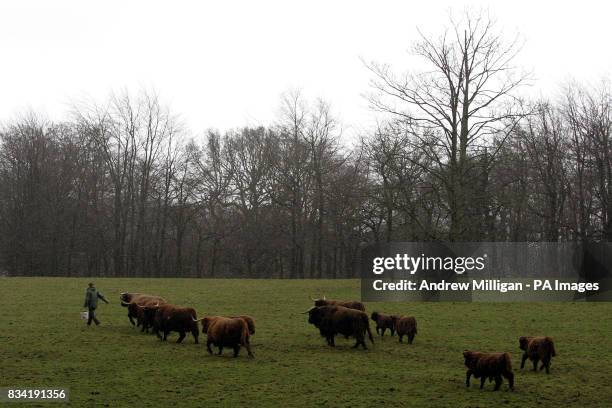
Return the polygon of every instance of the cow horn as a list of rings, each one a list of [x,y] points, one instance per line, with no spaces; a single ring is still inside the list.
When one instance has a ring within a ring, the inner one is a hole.
[[[326,300],[326,296],[324,294],[323,299],[324,300]]]
[[[306,312],[300,313],[303,314],[307,314],[311,312],[311,311],[317,307],[314,306],[312,307],[308,310]]]
[[[200,319],[194,319],[192,315],[192,319],[194,322],[198,322],[201,321],[205,319],[205,317],[204,317]]]
[[[130,304],[130,302],[126,302],[122,300],[121,303],[122,306],[129,306]]]

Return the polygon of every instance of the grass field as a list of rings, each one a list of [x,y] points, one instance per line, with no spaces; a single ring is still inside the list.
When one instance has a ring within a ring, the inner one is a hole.
[[[311,306],[309,293],[324,293],[330,298],[359,299],[359,281],[347,280],[293,281],[283,280],[105,279],[96,279],[96,285],[112,303],[99,305],[100,327],[87,327],[79,317],[88,279],[52,278],[2,278],[0,282],[2,313],[0,320],[0,387],[69,387],[72,406],[232,406],[329,406],[492,407],[502,406],[533,407],[609,407],[612,400],[612,347],[610,341],[612,330],[612,303],[367,303],[368,313],[374,310],[414,315],[417,319],[419,332],[413,345],[399,344],[396,337],[379,340],[367,351],[350,349],[355,341],[338,338],[336,349],[329,348],[302,312]],[[126,308],[121,308],[118,298],[121,291],[147,292],[161,295],[173,303],[195,307],[199,314],[250,314],[256,318],[257,332],[252,341],[255,359],[247,359],[244,349],[236,360],[227,349],[222,357],[207,355],[205,348],[205,336],[197,346],[190,335],[180,344],[175,344],[176,332],[163,344],[154,336],[142,334],[128,323]],[[516,391],[509,392],[505,379],[500,392],[492,392],[493,384],[487,382],[484,392],[478,389],[478,381],[473,380],[471,389],[466,389],[462,353],[464,349],[512,352]],[[553,361],[550,375],[520,369],[519,336],[545,334],[555,337],[558,356]]]

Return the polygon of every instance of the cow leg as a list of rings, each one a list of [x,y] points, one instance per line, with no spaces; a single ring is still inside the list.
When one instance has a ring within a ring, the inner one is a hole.
[[[198,337],[199,339],[199,332],[196,328],[195,330],[192,330],[192,334],[194,338],[195,344],[199,344]]]
[[[470,380],[472,373],[472,372],[469,368],[466,373],[466,387],[469,387],[470,385]]]
[[[240,349],[240,346],[239,345],[235,345],[233,348],[233,354],[234,358],[238,357]]]
[[[212,349],[211,348],[212,341],[208,340],[207,339],[206,347],[207,345],[207,349],[210,355],[214,354],[213,353]]]
[[[399,338],[399,342],[402,343],[403,342],[402,339],[403,339],[403,335],[402,335],[398,333]]]
[[[394,336],[395,332],[395,331],[392,327],[390,330],[392,338]]]
[[[525,352],[522,357],[521,366],[520,368],[523,369],[526,361],[528,358],[528,356],[526,352]]]
[[[533,360],[533,371],[536,371],[537,373],[537,365],[538,361],[539,361],[537,357]]]
[[[550,369],[550,359],[548,358],[542,360],[542,367],[540,369],[541,371],[544,367],[546,369],[546,373],[549,374],[550,374],[549,367]]]
[[[248,355],[249,358],[254,358],[254,354],[252,352],[250,347],[250,343],[246,342],[244,345],[245,349],[246,348]]]
[[[480,379],[480,389],[483,389],[484,387],[485,382],[486,378],[487,377],[483,375]]]
[[[134,326],[136,325],[131,314],[128,314],[128,316],[130,323]]]
[[[414,338],[414,334],[409,334],[408,337],[408,343],[411,344],[413,343]]]
[[[513,372],[509,371],[505,371],[507,372],[503,373],[504,377],[508,379],[509,384],[509,388],[510,390],[514,390],[514,376]]]
[[[500,390],[499,389],[502,383],[502,379],[500,375],[496,375],[495,378],[495,384],[494,391]]]
[[[167,336],[169,333],[169,331],[164,330],[163,339],[163,341],[167,341]]]
[[[176,342],[177,343],[181,343],[185,337],[186,335],[187,334],[183,331],[179,332],[179,337]]]
[[[219,346],[218,349],[218,353],[216,354],[221,355],[222,355],[223,347],[224,346]]]
[[[384,337],[384,334],[386,330],[387,329],[383,328],[381,330],[381,337]]]

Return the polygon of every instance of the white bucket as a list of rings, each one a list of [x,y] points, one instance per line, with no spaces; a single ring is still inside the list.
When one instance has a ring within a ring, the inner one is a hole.
[[[82,320],[88,320],[88,311],[82,311],[84,312],[80,312],[80,316]]]

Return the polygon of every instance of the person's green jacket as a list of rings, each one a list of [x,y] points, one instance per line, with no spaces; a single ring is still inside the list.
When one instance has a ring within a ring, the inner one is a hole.
[[[102,293],[98,292],[98,290],[94,287],[89,287],[86,292],[86,296],[84,304],[84,307],[95,309],[97,306],[98,298],[103,300],[104,302],[108,303],[108,302],[105,298]]]

